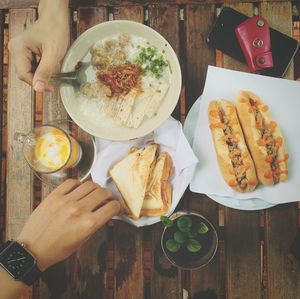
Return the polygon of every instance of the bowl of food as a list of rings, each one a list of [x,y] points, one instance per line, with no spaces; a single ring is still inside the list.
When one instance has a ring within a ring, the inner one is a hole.
[[[60,90],[62,101],[69,115],[82,129],[95,136],[111,140],[127,140],[144,136],[158,127],[170,116],[178,101],[181,88],[181,71],[177,56],[168,42],[158,33],[149,27],[136,22],[122,20],[106,22],[95,26],[84,32],[73,44],[66,55],[62,67],[62,72],[73,71],[80,62],[90,65],[85,69],[86,81],[78,88],[65,84],[61,85]]]
[[[161,244],[164,254],[171,263],[176,266],[183,269],[194,269],[202,267],[208,264],[214,257],[218,247],[218,238],[217,233],[214,227],[206,218],[199,214],[192,212],[177,212],[168,217],[162,216],[161,219],[165,227],[161,239]]]

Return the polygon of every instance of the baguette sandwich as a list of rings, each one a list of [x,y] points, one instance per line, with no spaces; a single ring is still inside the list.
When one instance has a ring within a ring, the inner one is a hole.
[[[214,100],[209,103],[208,113],[209,121],[215,149],[219,166],[224,179],[230,187],[239,192],[249,192],[253,191],[258,183],[254,164],[246,144],[241,126],[239,122],[234,104],[226,100]]]
[[[269,111],[269,107],[263,103],[261,99],[253,93],[248,91],[241,91],[237,97],[237,111],[245,136],[245,137],[255,165],[258,178],[261,183],[265,185],[273,185],[286,180],[288,176],[288,154],[284,142],[283,136],[277,124],[273,119]]]

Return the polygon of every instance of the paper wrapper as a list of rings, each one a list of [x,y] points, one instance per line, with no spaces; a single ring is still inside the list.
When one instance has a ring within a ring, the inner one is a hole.
[[[164,124],[152,133],[141,138],[124,142],[114,142],[96,138],[97,158],[92,168],[91,174],[93,181],[98,183],[102,186],[112,190],[116,197],[120,197],[120,194],[109,175],[109,171],[114,164],[127,156],[129,151],[132,146],[142,147],[149,143],[154,142],[160,145],[160,151],[167,151],[171,156],[173,161],[174,173],[171,182],[173,190],[172,195],[172,204],[170,209],[166,215],[172,214],[191,181],[195,167],[198,161],[183,133],[181,123],[170,117]],[[160,217],[142,217],[136,221],[125,215],[121,215],[113,218],[125,221],[139,227],[153,224],[160,221]]]
[[[300,156],[299,152],[300,146],[300,82],[293,81],[234,71],[209,66],[204,91],[202,96],[194,140],[193,148],[195,153],[199,160],[194,176],[190,186],[191,191],[199,193],[212,194],[240,199],[258,198],[268,202],[276,204],[296,201],[300,201]],[[240,193],[233,190],[225,183],[218,166],[216,155],[211,134],[209,127],[208,112],[208,106],[210,101],[214,99],[225,99],[235,102],[237,93],[242,90],[248,90],[253,92],[259,96],[269,107],[272,115],[279,126],[282,132],[290,158],[288,164],[289,172],[288,181],[270,186],[258,185],[256,189],[250,193]]]

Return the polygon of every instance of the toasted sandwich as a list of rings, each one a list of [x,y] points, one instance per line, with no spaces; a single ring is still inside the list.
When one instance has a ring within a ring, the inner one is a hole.
[[[155,167],[150,175],[144,200],[142,207],[141,214],[143,216],[157,216],[164,215],[169,209],[171,204],[172,196],[172,187],[169,181],[172,174],[173,167],[171,158],[167,152],[162,152],[159,156],[156,163]]]
[[[115,165],[113,167],[110,171],[111,176],[118,188],[120,192],[128,210],[129,215],[134,219],[138,219],[139,218],[145,195],[148,181],[151,170],[155,162],[156,156],[157,146],[156,144],[152,144],[144,148],[130,152],[129,155]]]

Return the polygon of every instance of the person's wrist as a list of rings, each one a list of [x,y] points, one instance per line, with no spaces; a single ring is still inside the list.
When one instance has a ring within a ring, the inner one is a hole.
[[[48,21],[55,20],[55,22],[63,23],[68,24],[68,17],[69,13],[68,6],[69,1],[67,0],[50,0],[52,1],[46,0],[41,0],[38,9],[39,15],[39,19],[45,19]]]
[[[25,249],[29,251],[36,260],[38,268],[41,272],[45,271],[50,265],[47,263],[47,259],[44,253],[41,252],[33,242],[31,242],[27,239],[21,236],[19,236],[16,240],[19,244],[23,244],[25,247]]]

